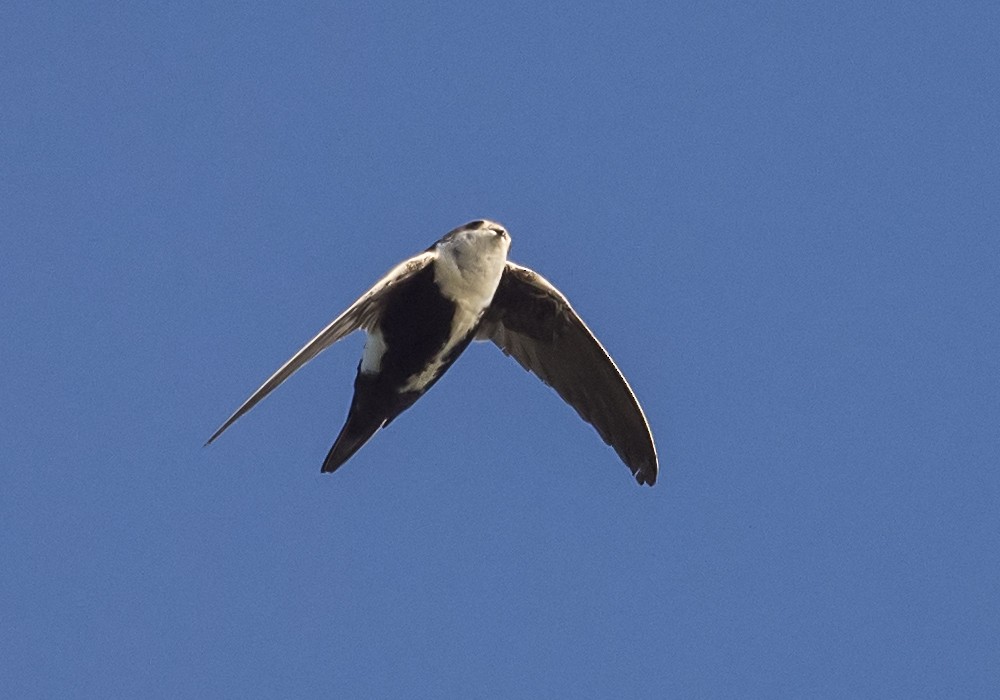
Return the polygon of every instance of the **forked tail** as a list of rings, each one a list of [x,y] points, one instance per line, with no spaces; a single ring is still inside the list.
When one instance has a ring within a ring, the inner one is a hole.
[[[323,464],[321,471],[325,473],[333,472],[343,464],[361,448],[384,425],[384,419],[381,415],[361,412],[352,405],[347,421],[330,450]]]

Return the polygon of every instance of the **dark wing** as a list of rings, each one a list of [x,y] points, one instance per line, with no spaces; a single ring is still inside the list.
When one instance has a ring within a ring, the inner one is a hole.
[[[640,484],[655,484],[658,464],[654,442],[642,409],[626,381],[611,358],[561,293],[546,280],[530,269],[508,262],[493,300],[477,333],[477,338],[492,340],[500,349],[553,388],[587,422],[593,425],[603,440],[613,448],[635,476]]]
[[[209,445],[234,422],[246,413],[295,372],[329,346],[358,329],[369,329],[378,318],[385,292],[391,287],[407,279],[430,263],[436,255],[432,252],[424,252],[398,265],[304,346],[281,367],[231,415],[204,444]]]

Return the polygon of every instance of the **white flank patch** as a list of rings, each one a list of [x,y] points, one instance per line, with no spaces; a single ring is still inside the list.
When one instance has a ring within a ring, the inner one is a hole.
[[[360,371],[365,374],[374,374],[379,372],[381,368],[381,363],[387,347],[381,332],[376,329],[368,332],[361,363]]]
[[[404,387],[406,391],[420,391],[437,376],[444,359],[459,341],[463,339],[476,325],[482,312],[474,315],[466,311],[463,307],[459,306],[456,312],[449,338],[443,348],[429,364],[420,372],[410,377]]]

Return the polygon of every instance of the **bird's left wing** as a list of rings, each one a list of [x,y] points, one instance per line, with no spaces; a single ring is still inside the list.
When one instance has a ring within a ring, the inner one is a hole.
[[[428,265],[437,254],[432,251],[426,251],[402,263],[393,269],[303,347],[282,366],[229,417],[208,440],[205,444],[210,444],[232,424],[251,409],[295,372],[325,349],[357,329],[369,329],[378,317],[385,294],[390,288],[404,281]]]
[[[507,262],[499,287],[477,333],[477,338],[491,340],[503,351],[554,389],[587,422],[593,425],[604,441],[614,448],[640,484],[654,484],[658,473],[658,462],[653,439],[643,412],[630,387],[611,358],[566,299],[552,284],[530,269]]]

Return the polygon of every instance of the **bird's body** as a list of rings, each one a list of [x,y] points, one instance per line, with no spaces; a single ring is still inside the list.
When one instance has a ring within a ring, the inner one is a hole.
[[[378,430],[408,408],[436,382],[471,342],[483,314],[491,301],[503,272],[509,241],[506,231],[498,228],[495,235],[478,236],[462,231],[428,251],[433,257],[430,263],[386,292],[381,314],[370,330],[355,381],[354,396],[346,423],[323,464],[322,471],[331,473],[347,460]],[[460,265],[475,260],[479,265]]]
[[[424,252],[396,267],[277,371],[210,439],[209,443],[308,360],[350,332],[363,327],[368,335],[354,384],[354,394],[347,419],[321,469],[331,473],[358,451],[372,436],[408,408],[440,378],[473,339],[489,339],[552,387],[614,447],[641,483],[654,484],[658,466],[653,441],[639,404],[611,359],[558,291],[534,272],[506,261],[511,241],[504,227],[483,219],[455,229]]]

